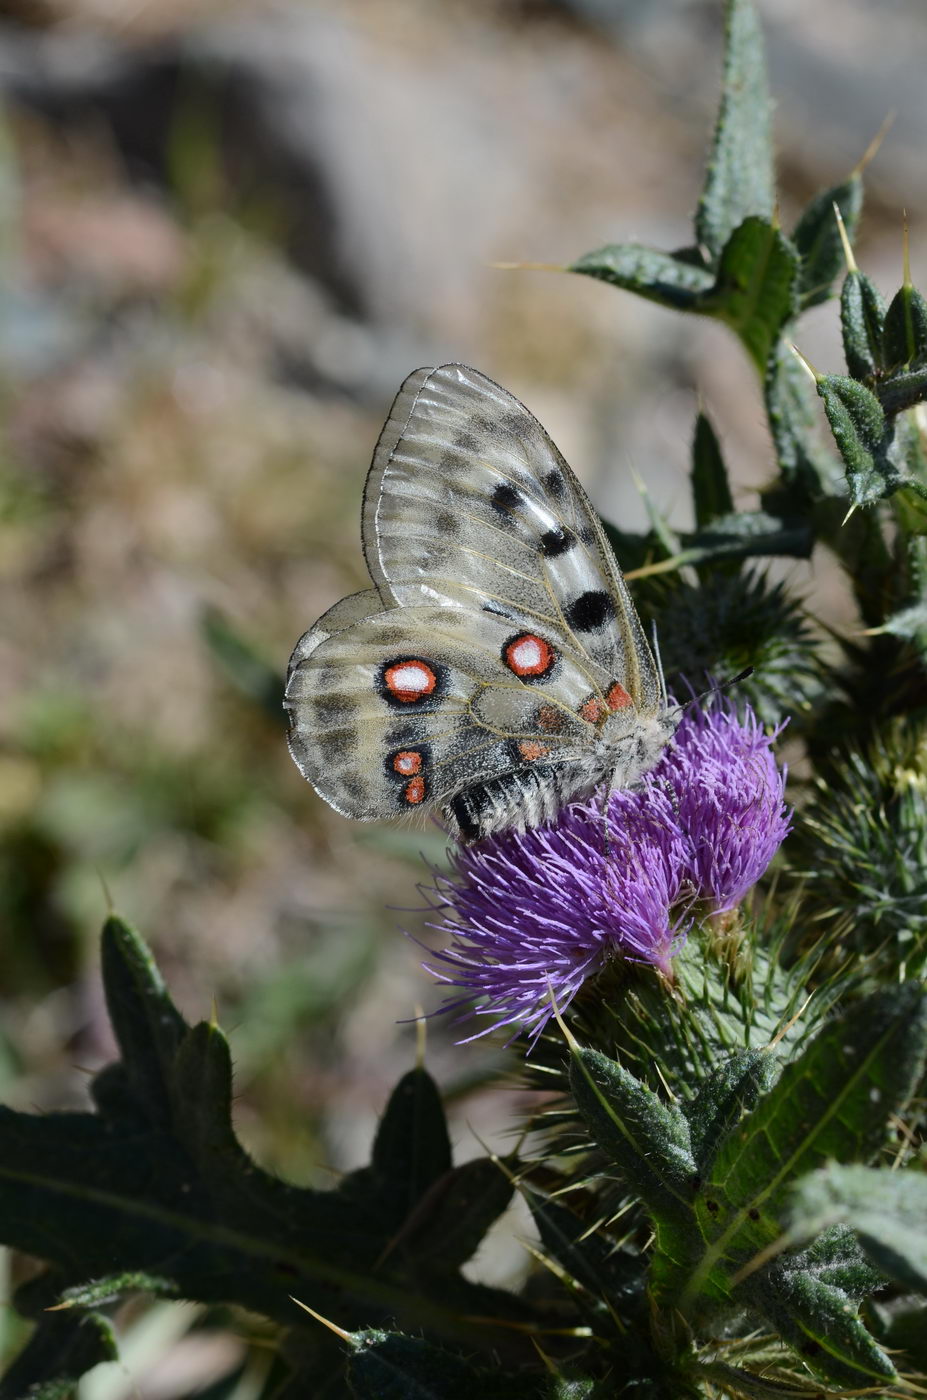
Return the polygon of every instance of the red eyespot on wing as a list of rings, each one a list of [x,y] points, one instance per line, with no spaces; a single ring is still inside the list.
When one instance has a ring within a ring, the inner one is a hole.
[[[405,802],[411,805],[418,805],[424,800],[426,793],[425,779],[421,775],[412,778],[405,788],[403,794]]]
[[[403,703],[414,703],[432,694],[437,686],[437,675],[427,662],[416,658],[409,658],[386,666],[382,674],[382,683],[390,697]]]
[[[394,771],[405,776],[412,776],[418,774],[422,767],[422,754],[417,751],[399,751],[394,756],[392,760]]]
[[[519,634],[508,641],[503,648],[503,658],[507,666],[516,676],[537,678],[546,675],[552,668],[556,659],[555,651],[546,640],[534,634],[524,633]]]
[[[616,681],[610,688],[606,697],[606,702],[609,709],[614,712],[633,704],[631,697],[623,686]]]
[[[582,719],[591,724],[597,724],[607,715],[607,709],[605,703],[597,697],[591,696],[579,708],[578,713]]]
[[[534,761],[549,754],[550,750],[546,745],[534,740],[525,740],[518,743],[518,749],[521,757],[527,761]]]

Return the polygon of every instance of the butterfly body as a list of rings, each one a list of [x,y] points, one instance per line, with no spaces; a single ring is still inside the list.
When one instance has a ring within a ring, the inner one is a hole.
[[[302,772],[337,811],[364,820],[435,806],[456,836],[469,843],[498,831],[545,825],[565,803],[589,795],[601,782],[630,787],[654,762],[676,727],[659,672],[604,532],[581,486],[537,420],[507,392],[465,365],[415,371],[402,386],[378,443],[365,490],[362,524],[364,551],[374,587],[336,603],[298,643],[290,662],[285,703],[290,715],[290,750]]]

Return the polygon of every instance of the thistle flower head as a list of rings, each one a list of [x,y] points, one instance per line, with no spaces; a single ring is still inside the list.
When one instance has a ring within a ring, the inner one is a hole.
[[[784,779],[770,750],[775,735],[765,735],[751,710],[740,720],[729,702],[717,699],[705,709],[688,708],[673,743],[636,789],[613,791],[605,805],[602,792],[565,808],[551,826],[497,836],[453,853],[451,874],[436,875],[431,900],[441,920],[430,925],[450,937],[428,968],[441,981],[459,991],[444,1009],[477,1003],[475,1014],[491,1018],[489,1029],[516,1024],[538,1035],[553,1012],[552,998],[564,1009],[587,980],[612,958],[648,963],[666,971],[690,924],[698,900],[718,912],[733,908],[765,869],[789,828],[783,799]]]

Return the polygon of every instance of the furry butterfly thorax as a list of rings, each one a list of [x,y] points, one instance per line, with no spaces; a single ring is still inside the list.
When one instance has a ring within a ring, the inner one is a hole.
[[[422,808],[438,808],[453,837],[470,844],[496,832],[546,825],[567,802],[587,797],[600,783],[629,788],[656,762],[678,719],[608,540],[583,488],[541,425],[518,400],[485,376],[461,364],[416,370],[402,385],[377,444],[364,491],[361,538],[373,587],[337,602],[300,640],[290,659],[285,700],[290,722],[289,749],[301,772],[336,811],[362,821],[391,817]]]

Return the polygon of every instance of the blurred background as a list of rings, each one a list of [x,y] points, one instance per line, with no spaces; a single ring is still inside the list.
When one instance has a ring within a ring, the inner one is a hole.
[[[505,384],[545,423],[604,513],[632,530],[645,520],[632,467],[679,527],[689,526],[685,473],[697,399],[714,415],[745,506],[771,461],[753,372],[721,326],[692,323],[599,284],[547,271],[501,271],[494,262],[564,263],[609,241],[643,241],[668,249],[687,243],[719,81],[720,0],[331,0],[260,5],[252,0],[8,0],[0,5],[0,405],[0,1080],[3,1102],[35,1110],[85,1106],[87,1075],[114,1054],[98,984],[97,934],[109,900],[147,936],[184,1015],[199,1020],[216,1004],[236,1057],[238,1132],[262,1164],[300,1182],[320,1184],[362,1162],[389,1088],[415,1058],[415,1006],[435,1010],[443,996],[419,966],[424,900],[415,888],[445,851],[435,827],[352,825],[329,810],[298,775],[286,752],[280,699],[287,658],[298,637],[331,603],[366,584],[359,539],[360,495],[376,436],[400,381],[417,365],[464,359]],[[858,262],[890,294],[900,283],[902,210],[908,211],[915,282],[927,272],[924,136],[927,129],[927,14],[921,0],[758,0],[768,38],[786,230],[807,198],[854,166],[891,110],[897,119],[870,169]],[[82,1386],[84,1400],[191,1395],[238,1362],[236,1330],[191,1328],[195,1312],[161,1307],[129,1315],[127,1364]],[[428,1024],[428,1065],[451,1098],[458,1158],[504,1143],[512,1093],[483,1087],[505,1053],[483,1042],[456,1047],[461,1030],[440,1018]],[[839,369],[833,304],[806,319],[801,348],[822,369]],[[520,1254],[511,1228],[469,1271],[501,1282],[518,1274]],[[813,607],[828,587],[826,559],[786,570]],[[22,1335],[3,1312],[4,1345]]]

